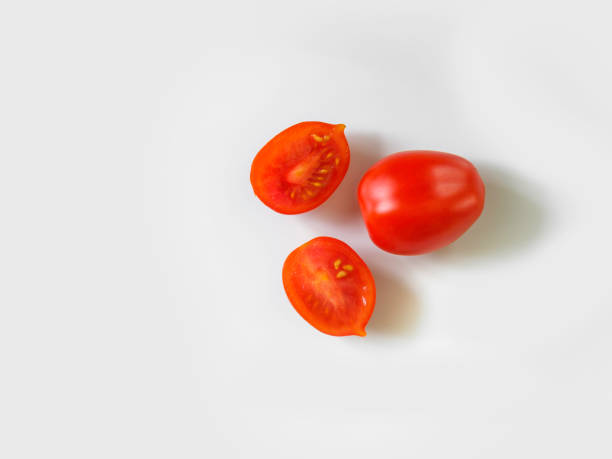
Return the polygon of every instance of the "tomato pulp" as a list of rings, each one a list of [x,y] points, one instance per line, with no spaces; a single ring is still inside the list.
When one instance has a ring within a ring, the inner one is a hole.
[[[283,283],[287,296],[296,310],[307,322],[320,331],[327,334],[337,336],[353,335],[366,336],[365,327],[374,309],[376,292],[373,276],[364,261],[345,243],[332,237],[317,237],[295,249],[287,258],[284,264],[282,274]]]
[[[254,159],[251,168],[250,179],[255,194],[265,205],[282,214],[296,214],[305,212],[322,204],[336,189],[346,174],[350,159],[349,147],[344,134],[345,125],[341,124],[336,125],[320,122],[302,122],[288,128],[271,139],[258,153]]]
[[[366,172],[359,185],[358,196],[361,212],[371,239],[381,249],[395,254],[408,255],[422,254],[444,247],[457,239],[478,219],[484,207],[485,187],[475,167],[464,158],[451,154],[432,151],[408,151],[394,154],[382,159]]]

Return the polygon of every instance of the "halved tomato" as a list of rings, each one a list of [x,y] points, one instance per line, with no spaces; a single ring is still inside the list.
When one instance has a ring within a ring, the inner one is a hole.
[[[347,172],[350,159],[349,147],[344,134],[345,125],[341,124],[336,125],[320,122],[302,122],[288,128],[271,139],[258,153],[252,163],[250,178],[253,189],[258,198],[269,207],[282,214],[296,214],[305,212],[319,206],[334,192]]]
[[[299,314],[314,327],[324,333],[336,336],[355,335],[366,336],[365,327],[374,309],[376,292],[374,279],[368,267],[355,251],[342,241],[329,237],[317,237],[291,252],[284,263],[282,275],[284,288],[291,303]]]

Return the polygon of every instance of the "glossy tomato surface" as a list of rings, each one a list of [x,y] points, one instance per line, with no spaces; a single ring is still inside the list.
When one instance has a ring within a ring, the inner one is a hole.
[[[350,159],[349,147],[344,134],[345,125],[319,122],[302,122],[286,129],[270,140],[258,153],[252,162],[250,178],[253,189],[258,198],[266,205],[279,213],[288,214],[303,213],[320,205],[331,195],[341,182],[347,171]]]
[[[420,150],[397,153],[384,158],[367,171],[359,184],[358,197],[362,214],[372,241],[383,250],[396,254],[407,255],[423,254],[443,247],[455,241],[478,219],[484,207],[485,189],[483,182],[476,168],[464,158],[446,153]]]
[[[289,255],[284,263],[282,275],[284,288],[291,303],[299,314],[314,327],[324,333],[337,336],[353,335],[366,336],[365,327],[374,309],[376,293],[374,279],[368,267],[358,254],[345,243],[337,239],[329,237],[318,237],[300,246]]]

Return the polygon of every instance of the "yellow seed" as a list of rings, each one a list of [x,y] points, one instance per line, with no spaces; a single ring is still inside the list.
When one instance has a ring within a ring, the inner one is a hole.
[[[324,174],[328,173],[328,170],[326,169],[322,169],[318,170],[318,173],[323,174]]]
[[[337,270],[339,267],[341,263],[341,259],[338,259],[334,261],[334,268]]]
[[[328,135],[324,135],[323,138],[323,140],[328,141],[330,138],[330,136]]]
[[[323,185],[319,182],[312,182],[312,185],[316,187],[320,187]]]
[[[322,142],[323,140],[323,138],[315,134],[312,134],[313,139],[318,142]]]
[[[314,192],[309,189],[305,189],[306,194],[310,196],[313,196]]]
[[[335,158],[335,164],[338,165],[340,161],[339,158]]]
[[[295,197],[295,190],[292,190],[290,196],[292,199]]]
[[[352,265],[346,264],[348,265],[343,265],[343,267],[342,268],[347,271],[352,271],[354,269]]]
[[[325,159],[328,159],[332,157],[333,156],[333,152],[329,152],[326,156]]]
[[[342,278],[348,275],[347,274],[345,271],[339,271],[336,276],[338,278]]]

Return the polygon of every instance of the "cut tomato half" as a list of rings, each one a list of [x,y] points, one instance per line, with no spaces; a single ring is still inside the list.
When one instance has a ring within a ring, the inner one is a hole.
[[[345,125],[319,122],[302,122],[286,129],[270,140],[258,153],[252,163],[250,178],[254,193],[265,205],[282,214],[296,214],[305,212],[322,204],[336,189],[346,174],[350,160],[349,146],[344,134]]]
[[[355,251],[342,241],[329,237],[318,237],[300,246],[289,255],[284,263],[282,275],[284,288],[291,303],[298,313],[315,328],[324,333],[336,336],[355,335],[366,336],[365,327],[371,316],[375,305],[376,292],[374,279],[368,267]]]

